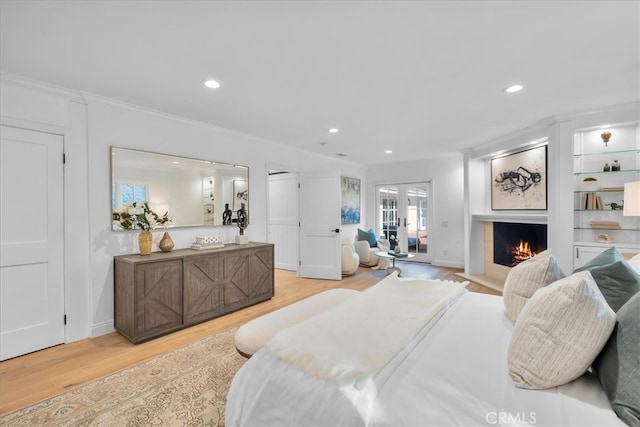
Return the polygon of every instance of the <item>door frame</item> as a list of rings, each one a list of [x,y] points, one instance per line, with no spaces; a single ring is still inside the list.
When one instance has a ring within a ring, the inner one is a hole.
[[[296,174],[299,183],[301,174],[311,174],[315,172],[311,171],[302,171],[297,168],[295,168],[280,164],[267,164],[265,176],[267,189],[266,194],[267,206],[269,206],[271,194],[269,178],[269,174],[274,171],[286,171],[289,173]],[[298,193],[296,196],[296,211],[298,227],[295,237],[290,243],[297,248],[298,265],[297,266],[296,273],[297,277],[302,277],[300,263],[302,258],[300,241],[302,238],[300,231],[300,226],[301,220],[299,204],[300,198]],[[267,209],[266,220],[267,236],[271,236],[270,215],[269,209]],[[341,267],[339,264],[338,269],[341,273]],[[336,237],[341,241],[341,237],[340,235]],[[340,215],[338,210],[338,223]],[[337,224],[339,225],[342,230],[341,224]],[[341,260],[339,256],[337,260]]]
[[[63,136],[63,149],[66,159],[63,169],[63,281],[65,312],[67,316],[67,322],[64,326],[65,333],[64,342],[68,343],[113,332],[113,321],[94,326],[91,315],[93,311],[91,261],[92,250],[89,228],[90,207],[89,198],[88,144],[87,107],[86,100],[71,96],[67,97],[56,91],[55,95],[68,102],[68,115],[65,119],[66,124],[51,124],[19,118],[0,116],[0,125]],[[108,160],[104,166],[108,170]],[[5,112],[10,112],[8,107]]]

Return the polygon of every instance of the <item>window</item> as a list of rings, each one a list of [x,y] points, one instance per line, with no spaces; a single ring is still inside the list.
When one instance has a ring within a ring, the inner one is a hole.
[[[113,191],[112,201],[113,209],[115,209],[119,206],[125,205],[131,202],[138,202],[142,203],[148,201],[148,187],[146,184],[118,183],[118,191]]]

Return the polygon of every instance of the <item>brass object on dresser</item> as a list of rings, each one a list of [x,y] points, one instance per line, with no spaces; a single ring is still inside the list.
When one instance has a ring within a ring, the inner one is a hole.
[[[204,250],[181,249],[165,253],[161,252],[142,257],[136,255],[114,256],[114,284],[115,328],[118,332],[134,343],[138,343],[271,299],[274,294],[274,253],[273,244],[252,242],[244,245],[230,244],[218,249]]]

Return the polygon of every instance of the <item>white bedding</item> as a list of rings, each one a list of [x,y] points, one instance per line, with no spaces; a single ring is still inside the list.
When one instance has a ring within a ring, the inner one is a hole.
[[[463,283],[435,280],[402,280],[395,273],[378,284],[328,310],[280,332],[266,344],[270,352],[284,360],[287,364],[307,374],[341,386],[351,385],[359,389],[386,367],[406,348],[419,337],[427,333],[434,320],[445,311],[448,306],[466,292],[467,281]]]
[[[478,425],[595,426],[624,425],[616,416],[596,378],[586,375],[571,383],[557,388],[540,391],[517,389],[507,373],[507,351],[512,325],[505,316],[501,297],[470,293],[465,294],[445,312],[407,355],[399,359],[390,373],[388,367],[360,390],[347,386],[338,386],[306,374],[294,368],[265,348],[256,353],[238,372],[231,385],[226,406],[226,425],[231,426],[445,426],[452,425],[473,426]]]

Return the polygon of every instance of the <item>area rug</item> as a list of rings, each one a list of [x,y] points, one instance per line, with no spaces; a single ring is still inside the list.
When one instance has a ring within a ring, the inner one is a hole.
[[[5,426],[168,426],[223,426],[226,397],[232,378],[245,361],[235,350],[234,339],[236,328],[232,328],[156,357],[78,388],[0,418],[0,425]]]

